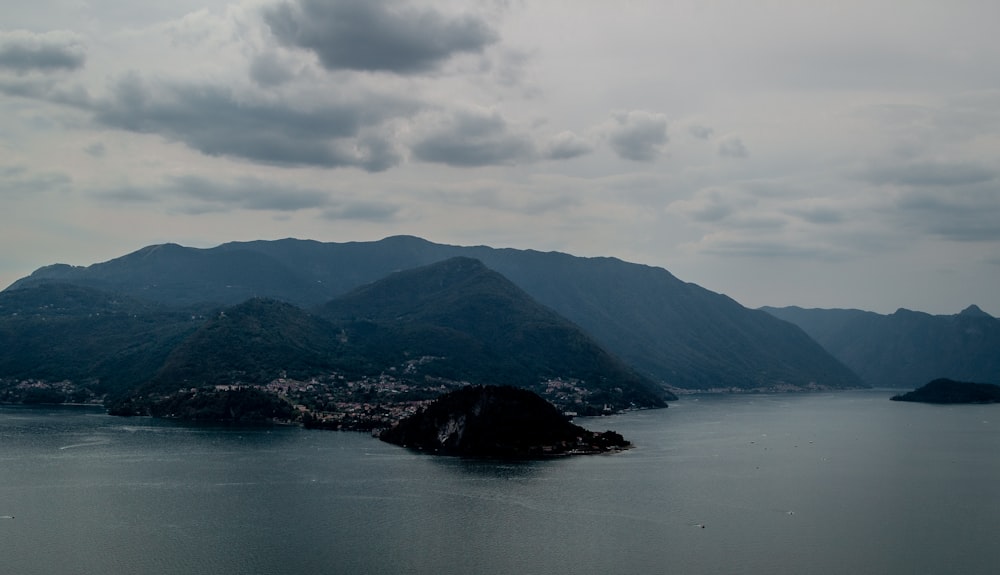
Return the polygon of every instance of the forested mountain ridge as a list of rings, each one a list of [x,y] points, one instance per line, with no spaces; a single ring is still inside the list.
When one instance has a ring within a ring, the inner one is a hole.
[[[113,413],[165,415],[201,419],[241,421],[276,417],[295,418],[306,412],[312,424],[342,428],[377,427],[422,401],[467,384],[503,384],[532,389],[565,411],[591,415],[630,408],[664,407],[674,396],[606,352],[576,326],[538,303],[501,275],[468,258],[456,258],[395,274],[325,304],[316,314],[274,299],[255,298],[199,316],[170,312],[88,288],[41,282],[0,294],[0,334],[10,344],[0,352],[0,401],[84,401],[103,396]],[[126,359],[136,365],[125,371]]]
[[[317,313],[337,326],[345,340],[364,349],[364,355],[392,364],[419,357],[432,358],[420,367],[428,376],[496,385],[511,385],[532,389],[544,395],[547,381],[574,382],[588,390],[588,403],[605,404],[616,410],[632,406],[655,407],[677,398],[611,355],[574,324],[540,304],[500,274],[471,258],[458,257],[422,267],[395,273],[375,283],[360,288],[317,309]]]
[[[374,242],[324,243],[302,240],[235,242],[208,249],[186,248],[171,244],[151,246],[110,261],[85,267],[47,266],[10,286],[8,292],[51,281],[97,288],[171,306],[199,304],[233,305],[255,296],[282,300],[309,309],[397,271],[418,267],[457,256],[474,257],[515,284],[539,302],[585,330],[594,340],[645,376],[671,388],[724,390],[844,388],[864,386],[859,378],[798,329],[758,310],[749,310],[728,297],[680,280],[664,269],[607,258],[583,258],[555,252],[442,245],[407,236],[397,236]]]
[[[169,308],[80,286],[55,283],[41,283],[25,289],[0,292],[0,379],[14,382],[29,380],[74,382],[71,401],[86,401],[105,395],[114,395],[152,377],[174,347],[198,329],[205,318],[197,312]]]
[[[910,388],[917,382],[942,378],[1000,384],[1000,321],[973,305],[954,315],[934,315],[902,309],[888,315],[849,309],[805,309],[797,307],[761,308],[766,312],[799,326],[828,351],[873,386]]]

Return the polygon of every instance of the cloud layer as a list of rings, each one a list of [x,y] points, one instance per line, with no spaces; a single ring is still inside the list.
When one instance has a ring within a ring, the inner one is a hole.
[[[0,69],[22,74],[33,72],[46,73],[76,70],[82,68],[86,62],[84,52],[77,37],[71,33],[59,32],[35,33],[22,30],[0,31]]]
[[[851,0],[832,6],[781,0],[762,6],[727,1],[694,7],[641,0],[625,8],[609,3],[418,0],[208,0],[134,5],[37,0],[5,7],[0,39],[0,245],[20,247],[0,254],[0,275],[7,283],[51,261],[91,262],[160,240],[209,245],[237,238],[297,236],[344,242],[409,232],[443,242],[504,245],[619,257],[660,266],[752,305],[787,304],[894,309],[901,306],[943,312],[975,304],[1000,315],[1000,299],[984,286],[1000,285],[1000,169],[1000,43],[994,30],[1000,7],[972,1],[920,5],[894,0],[878,5]],[[864,286],[843,279],[864,276]]]
[[[621,158],[638,162],[650,162],[655,160],[664,153],[664,147],[668,141],[667,128],[667,120],[665,115],[641,110],[623,112],[616,112],[609,123],[607,130],[609,142],[612,148]]]
[[[449,15],[432,8],[419,8],[397,0],[374,2],[363,0],[343,0],[335,2],[320,0],[298,0],[284,3],[265,9],[264,18],[271,31],[282,44],[312,51],[326,69],[383,72],[406,74],[430,72],[440,67],[454,55],[466,53],[479,53],[499,38],[488,23],[472,15]]]

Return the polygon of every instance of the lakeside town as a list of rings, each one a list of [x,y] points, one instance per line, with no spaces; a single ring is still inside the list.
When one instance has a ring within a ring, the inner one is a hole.
[[[308,428],[354,431],[371,431],[390,427],[397,422],[418,412],[441,395],[468,386],[468,382],[417,376],[415,366],[422,360],[414,360],[397,371],[353,379],[337,372],[305,381],[281,376],[265,384],[239,383],[195,387],[178,390],[177,394],[185,394],[189,403],[199,397],[227,395],[251,390],[279,400],[286,409],[281,413],[288,415],[274,419],[279,423],[298,423]],[[68,404],[100,406],[106,404],[106,397],[94,393],[92,382],[88,385],[67,380],[52,382],[36,379],[12,380],[0,380],[0,404],[51,405]],[[533,390],[556,406],[569,418],[581,412],[594,413],[594,408],[588,402],[589,391],[578,380],[554,378],[542,382]],[[167,418],[201,419],[178,413],[164,413]]]

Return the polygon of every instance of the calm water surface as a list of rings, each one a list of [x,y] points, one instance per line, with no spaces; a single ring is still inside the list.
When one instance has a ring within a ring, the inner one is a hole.
[[[1000,569],[1000,490],[1000,406],[935,406],[888,402],[889,391],[827,394],[687,397],[669,409],[579,421],[592,429],[617,429],[638,446],[627,453],[517,464],[428,457],[379,442],[366,435],[285,428],[256,429],[194,426],[142,418],[113,418],[93,409],[0,408],[0,572],[16,574],[319,573],[589,574],[598,573],[994,574]]]

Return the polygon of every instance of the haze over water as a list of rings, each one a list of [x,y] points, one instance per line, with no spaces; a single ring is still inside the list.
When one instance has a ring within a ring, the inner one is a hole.
[[[890,391],[813,394],[686,397],[668,409],[579,421],[591,429],[616,429],[638,446],[624,454],[521,463],[475,461],[419,455],[358,434],[282,428],[257,429],[195,426],[142,418],[114,418],[92,409],[0,408],[0,550],[5,573],[39,573],[667,573],[994,573],[1000,559],[994,533],[1000,513],[1000,406],[935,406],[889,402]]]

